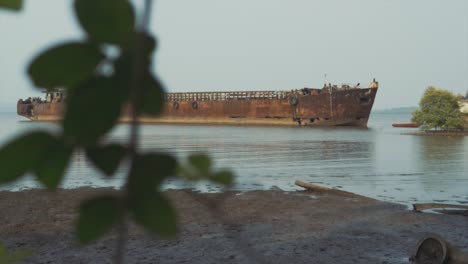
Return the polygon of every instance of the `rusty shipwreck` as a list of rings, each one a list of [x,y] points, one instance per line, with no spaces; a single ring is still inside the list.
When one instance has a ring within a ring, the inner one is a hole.
[[[166,93],[163,114],[157,117],[149,116],[142,116],[139,121],[149,123],[198,123],[223,124],[274,125],[327,126],[351,126],[366,127],[368,120],[378,89],[378,83],[374,79],[366,89],[358,86],[343,85],[339,86],[327,84],[320,88],[305,88],[293,90],[277,91],[246,91],[224,92],[194,92]],[[66,97],[61,91],[55,90],[46,93],[46,99],[36,98],[20,99],[17,103],[17,113],[33,121],[58,121],[62,118]],[[120,120],[124,122],[130,119],[124,114]]]

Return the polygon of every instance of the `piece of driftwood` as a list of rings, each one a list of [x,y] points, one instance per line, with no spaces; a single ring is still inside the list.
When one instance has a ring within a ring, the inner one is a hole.
[[[468,210],[449,209],[448,209],[435,209],[432,211],[442,214],[451,215],[468,216]]]
[[[468,210],[468,206],[464,205],[449,204],[437,203],[415,203],[417,204],[413,204],[413,210],[419,212],[429,209],[463,209]]]
[[[410,261],[417,264],[464,264],[468,263],[468,253],[460,250],[454,247],[436,235],[428,235],[420,240],[417,245],[414,252],[413,256],[410,257]]]
[[[299,180],[295,180],[295,185],[302,187],[309,191],[317,192],[322,193],[329,193],[334,194],[340,196],[356,198],[357,197],[369,199],[371,199],[371,198],[353,193],[341,190],[333,189],[323,186],[310,183],[303,182]]]

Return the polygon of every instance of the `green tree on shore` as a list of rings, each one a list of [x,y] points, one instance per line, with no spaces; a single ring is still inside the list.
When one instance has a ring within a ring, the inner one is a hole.
[[[459,108],[459,98],[455,95],[448,91],[431,86],[429,86],[421,99],[419,105],[420,109],[419,109],[412,113],[412,121],[418,124],[424,129],[440,129],[444,130],[463,129],[463,117]]]

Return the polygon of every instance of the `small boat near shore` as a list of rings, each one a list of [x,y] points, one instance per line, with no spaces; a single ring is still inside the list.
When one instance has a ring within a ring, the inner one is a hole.
[[[398,127],[413,128],[417,128],[420,126],[415,123],[411,122],[407,123],[394,123],[393,122],[392,127]]]

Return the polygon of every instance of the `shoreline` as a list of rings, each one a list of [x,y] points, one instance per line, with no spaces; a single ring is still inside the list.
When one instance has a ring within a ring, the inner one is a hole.
[[[412,132],[403,132],[400,134],[404,135],[408,135],[427,136],[468,136],[468,131],[456,131],[452,132],[444,131],[414,131]]]
[[[345,197],[324,192],[286,191],[277,189],[265,191],[249,191],[245,192],[229,191],[225,194],[215,193],[200,193],[187,190],[170,190],[164,191],[178,211],[179,235],[173,239],[165,240],[147,234],[134,224],[130,224],[126,255],[126,263],[221,263],[255,263],[261,260],[265,263],[406,263],[419,239],[430,233],[435,233],[462,250],[468,253],[468,223],[466,216],[417,213],[408,210],[406,206],[376,200],[364,197]],[[0,241],[10,250],[31,249],[35,255],[25,263],[108,263],[112,259],[116,238],[114,231],[95,243],[84,246],[78,245],[73,233],[79,203],[84,199],[103,193],[116,192],[110,188],[84,188],[58,191],[54,193],[38,189],[16,192],[0,191],[0,222]],[[220,200],[223,196],[222,219],[206,208],[204,201],[208,199]]]

